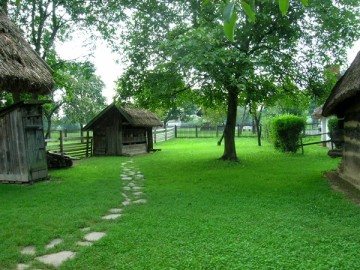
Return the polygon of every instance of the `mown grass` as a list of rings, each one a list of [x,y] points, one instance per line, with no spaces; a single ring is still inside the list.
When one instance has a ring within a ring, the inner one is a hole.
[[[52,172],[55,181],[41,183],[31,186],[0,186],[0,209],[2,217],[0,221],[0,268],[8,268],[18,262],[32,259],[19,254],[19,248],[32,243],[44,254],[43,246],[55,237],[61,237],[66,241],[56,249],[68,249],[77,251],[76,258],[65,263],[60,269],[356,269],[360,267],[358,252],[360,248],[360,210],[341,195],[332,191],[322,172],[336,168],[338,161],[327,157],[326,150],[316,145],[307,147],[304,155],[298,154],[286,154],[275,152],[270,145],[256,147],[256,139],[240,139],[236,142],[240,162],[236,164],[217,160],[223,149],[216,146],[216,139],[179,139],[159,144],[162,151],[150,155],[133,157],[134,163],[146,177],[146,197],[149,204],[128,206],[124,217],[119,220],[109,222],[101,221],[100,217],[109,208],[121,204],[120,162],[129,158],[93,158],[79,162],[73,169]],[[85,226],[106,231],[107,236],[89,248],[79,248],[74,244],[84,234],[78,229]]]

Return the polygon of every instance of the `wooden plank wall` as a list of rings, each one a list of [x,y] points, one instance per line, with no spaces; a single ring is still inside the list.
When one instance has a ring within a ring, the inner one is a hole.
[[[7,181],[26,182],[29,180],[28,169],[28,165],[26,156],[22,117],[21,109],[18,108],[3,116],[0,119],[0,127],[1,131],[0,136],[0,181]]]
[[[344,138],[343,161],[341,168],[340,175],[346,180],[350,182],[357,187],[360,188],[360,101],[358,104],[353,106],[349,108],[345,115],[344,124],[345,133]]]

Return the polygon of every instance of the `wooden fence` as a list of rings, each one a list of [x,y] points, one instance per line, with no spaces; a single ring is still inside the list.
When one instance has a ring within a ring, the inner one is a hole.
[[[175,133],[176,128],[174,127],[170,128],[163,128],[159,129],[159,128],[154,129],[153,136],[153,140],[154,144],[176,138],[176,131]]]
[[[48,151],[60,153],[63,153],[72,157],[81,158],[88,157],[92,156],[93,144],[93,138],[87,132],[87,136],[67,137],[65,130],[60,130],[56,132],[60,135],[56,138],[49,139],[45,139],[46,149]],[[54,133],[53,136],[54,138]]]
[[[83,158],[92,156],[93,152],[93,138],[89,132],[86,133],[86,136],[72,136],[75,135],[79,135],[81,131],[74,131],[76,130],[70,132],[66,130],[52,130],[52,139],[45,139],[46,146],[46,150],[52,152],[63,153],[72,157]],[[153,136],[153,140],[154,144],[160,142],[169,140],[175,138],[175,128],[166,128],[164,129],[154,129]]]
[[[222,136],[225,126],[174,126],[175,138],[217,138]],[[234,131],[236,137],[256,137],[257,135],[256,130],[254,126],[244,125],[237,125]]]

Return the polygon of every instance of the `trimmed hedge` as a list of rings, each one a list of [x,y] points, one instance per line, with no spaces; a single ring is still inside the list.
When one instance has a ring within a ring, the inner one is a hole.
[[[329,119],[328,123],[328,127],[330,135],[330,137],[334,129],[338,129],[339,128],[338,119],[338,118],[333,117]]]
[[[271,132],[273,141],[275,148],[280,150],[284,152],[291,152],[295,153],[298,150],[299,146],[298,146],[301,134],[305,127],[305,120],[301,117],[293,115],[287,114],[273,118],[271,122]]]

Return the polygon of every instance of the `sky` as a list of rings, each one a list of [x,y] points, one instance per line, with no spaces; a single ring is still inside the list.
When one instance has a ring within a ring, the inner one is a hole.
[[[118,55],[114,53],[107,47],[105,43],[101,42],[97,42],[97,46],[95,50],[92,58],[89,59],[95,64],[96,70],[96,74],[101,77],[101,78],[105,84],[105,89],[104,87],[103,94],[107,99],[107,103],[110,104],[115,94],[115,82],[117,78],[121,75],[124,69],[120,64],[116,63],[116,59],[118,58]],[[82,46],[83,43],[77,39],[78,40],[73,40],[66,43],[57,45],[58,51],[61,57],[66,60],[80,59],[85,60],[85,58],[90,52]],[[360,50],[360,39],[354,45],[348,52],[348,64],[350,65]]]
[[[108,105],[110,104],[115,94],[115,82],[122,73],[124,68],[119,64],[115,62],[119,55],[113,53],[110,48],[108,48],[104,42],[97,42],[95,51],[89,60],[95,64],[96,70],[96,75],[100,76],[105,85],[102,95],[106,97]],[[90,50],[83,47],[83,42],[77,40],[74,40],[61,44],[56,45],[59,55],[65,60],[73,60],[75,59],[84,61],[86,57],[90,55]]]

